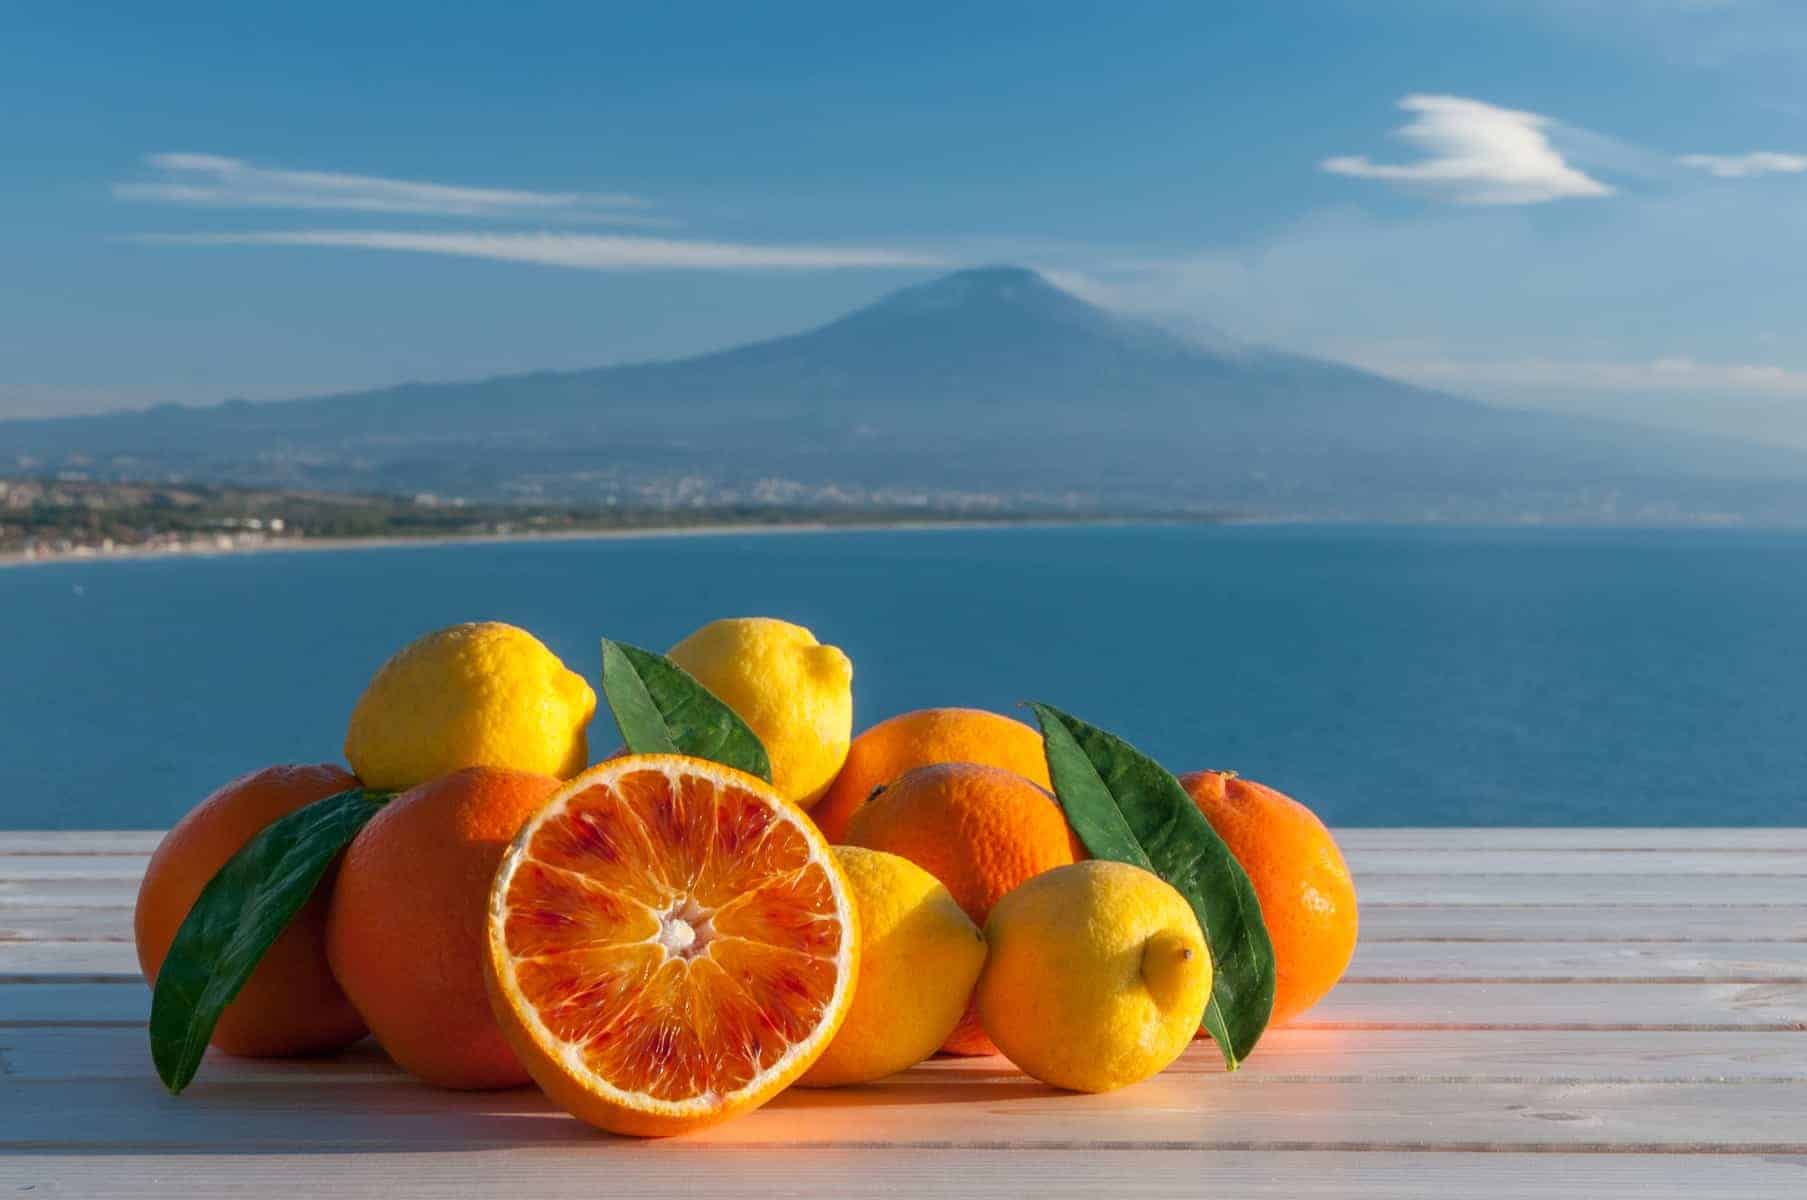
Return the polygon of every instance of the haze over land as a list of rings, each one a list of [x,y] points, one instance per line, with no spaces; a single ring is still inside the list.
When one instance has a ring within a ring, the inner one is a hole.
[[[1575,417],[1494,407],[1330,362],[1266,349],[1200,343],[1089,304],[1025,268],[967,269],[899,292],[805,333],[670,362],[403,387],[274,403],[155,409],[89,417],[0,423],[0,471],[136,479],[175,478],[282,486],[660,506],[737,503],[973,507],[1069,511],[1211,509],[1261,515],[1347,518],[1618,521],[1807,519],[1807,454]]]

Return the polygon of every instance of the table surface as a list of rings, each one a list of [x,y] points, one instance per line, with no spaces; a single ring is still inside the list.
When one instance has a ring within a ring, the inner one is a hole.
[[[400,1075],[368,1041],[332,1059],[261,1063],[211,1054],[185,1096],[166,1096],[148,1063],[145,989],[131,947],[131,903],[155,832],[0,833],[0,1195],[230,1197],[282,1186],[306,1195],[454,1196],[747,1195],[1382,1197],[1807,1197],[1807,830],[1374,829],[1339,832],[1362,897],[1361,947],[1343,984],[1294,1026],[1272,1032],[1239,1074],[1225,1075],[1209,1043],[1198,1043],[1163,1076],[1113,1095],[1076,1096],[1037,1085],[1001,1059],[937,1060],[867,1088],[788,1092],[760,1112],[702,1134],[657,1143],[607,1137],[556,1112],[532,1089],[480,1094],[438,1092]]]

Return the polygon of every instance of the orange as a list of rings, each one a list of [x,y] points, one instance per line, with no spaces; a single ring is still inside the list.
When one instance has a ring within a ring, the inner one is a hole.
[[[326,946],[334,975],[385,1051],[399,1066],[428,1083],[458,1089],[513,1087],[529,1079],[502,1037],[488,1005],[482,970],[487,896],[499,862],[520,827],[561,784],[554,777],[479,766],[457,771],[419,785],[395,798],[362,829],[348,849],[334,889]]]
[[[833,843],[847,840],[848,822],[873,791],[916,767],[949,762],[971,762],[1011,770],[1043,787],[1051,787],[1040,733],[1021,722],[984,710],[951,707],[923,709],[894,716],[867,729],[852,741],[843,767],[828,792],[811,811],[812,818]]]
[[[762,1105],[806,1071],[826,1049],[849,1011],[859,967],[859,931],[853,890],[826,841],[800,810],[764,781],[712,762],[674,755],[628,756],[598,765],[566,784],[526,826],[503,860],[490,894],[485,969],[493,1009],[521,1062],[549,1097],[572,1115],[612,1132],[649,1136],[674,1134],[712,1124]]]
[[[1084,848],[1071,831],[1057,802],[1046,790],[1010,770],[956,761],[911,770],[878,792],[854,814],[846,834],[849,844],[892,853],[910,860],[937,878],[974,923],[983,926],[994,904],[1019,885],[1044,872],[1086,857]],[[997,1053],[969,1002],[967,1013],[942,1047],[950,1053],[973,1055]]]
[[[1270,1025],[1278,1027],[1309,1009],[1338,983],[1354,954],[1358,935],[1357,897],[1348,867],[1328,829],[1310,809],[1276,790],[1226,772],[1206,771],[1183,776],[1181,784],[1251,878],[1273,946],[1276,963],[1276,990]]]
[[[134,917],[136,947],[143,974],[153,984],[178,929],[206,884],[244,844],[274,821],[310,803],[359,786],[356,778],[336,765],[273,766],[235,779],[213,793],[169,830],[152,855],[138,895]],[[330,876],[320,886],[269,948],[234,1000],[223,1009],[210,1044],[233,1055],[271,1057],[324,1053],[344,1047],[364,1036],[364,1025],[329,971],[325,947]]]

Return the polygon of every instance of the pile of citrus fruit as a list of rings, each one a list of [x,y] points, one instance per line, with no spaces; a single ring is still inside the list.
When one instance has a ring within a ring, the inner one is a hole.
[[[271,1057],[328,1053],[371,1035],[403,1070],[442,1088],[500,1088],[534,1083],[572,1115],[613,1132],[660,1136],[702,1127],[759,1106],[786,1088],[868,1084],[938,1054],[1000,1054],[1037,1080],[1080,1092],[1116,1089],[1163,1071],[1198,1035],[1212,1036],[1232,1068],[1269,1025],[1297,1017],[1338,982],[1354,951],[1358,912],[1349,872],[1328,832],[1310,811],[1276,791],[1220,772],[1173,777],[1125,742],[1044,705],[1031,705],[1042,727],[966,707],[905,712],[852,736],[852,664],[843,652],[788,622],[754,617],[713,622],[661,655],[605,641],[601,690],[625,743],[592,765],[587,736],[599,695],[528,632],[492,621],[425,635],[383,664],[353,709],[345,742],[347,765],[275,766],[229,782],[187,815],[156,849],[137,899],[135,941],[153,997],[150,1039],[159,1074],[177,1092],[193,1077],[208,1043],[230,1054]]]

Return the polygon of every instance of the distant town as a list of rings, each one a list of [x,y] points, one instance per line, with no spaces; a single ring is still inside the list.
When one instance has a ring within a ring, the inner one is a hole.
[[[318,543],[580,535],[621,531],[731,527],[840,526],[1035,522],[1061,518],[1062,514],[1008,507],[1002,499],[983,495],[907,493],[800,499],[774,488],[770,499],[728,499],[706,487],[676,487],[650,501],[586,505],[484,501],[422,493],[404,496],[259,489],[226,485],[103,481],[74,478],[0,477],[0,557],[11,561],[247,551]],[[1110,520],[1109,515],[1092,513],[1083,519]]]

